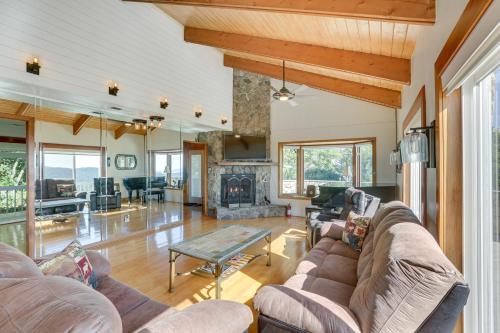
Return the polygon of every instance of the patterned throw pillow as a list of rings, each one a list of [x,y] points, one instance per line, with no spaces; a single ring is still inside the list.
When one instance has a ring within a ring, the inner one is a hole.
[[[48,275],[63,276],[75,279],[91,287],[96,288],[96,278],[89,260],[84,249],[79,241],[75,240],[68,245],[64,250],[51,259],[41,260],[35,260],[39,268],[40,268],[44,275]]]
[[[344,231],[343,230],[342,240],[349,245],[355,250],[359,252],[361,251],[364,240],[368,232],[368,229],[372,218],[359,215],[353,212],[350,212],[347,218]]]
[[[56,184],[57,192],[59,197],[65,197],[65,198],[74,196],[74,185],[72,184]]]

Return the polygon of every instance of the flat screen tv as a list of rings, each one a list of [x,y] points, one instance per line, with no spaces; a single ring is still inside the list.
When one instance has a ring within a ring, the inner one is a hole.
[[[257,136],[229,135],[225,135],[224,142],[224,160],[267,160],[266,151],[266,138],[264,137]]]

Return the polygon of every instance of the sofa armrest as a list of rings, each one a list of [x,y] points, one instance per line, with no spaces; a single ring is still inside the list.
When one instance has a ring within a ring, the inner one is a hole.
[[[340,240],[342,239],[342,234],[344,230],[346,221],[340,220],[333,220],[328,222],[324,222],[321,227],[320,233],[321,237],[328,237],[333,239]]]
[[[332,301],[318,294],[313,293],[280,285],[267,285],[260,289],[253,300],[255,309],[266,316],[308,332],[340,332],[359,333],[361,330],[354,315],[348,308]]]
[[[86,254],[92,266],[93,272],[95,273],[97,280],[98,280],[111,274],[111,265],[109,261],[97,251],[90,250],[86,250]]]
[[[181,311],[175,311],[167,310],[150,321],[137,330],[138,333],[175,333],[179,332],[188,333],[242,333],[246,331],[253,320],[253,315],[250,309],[245,305],[230,301],[216,300],[207,300],[193,305]]]

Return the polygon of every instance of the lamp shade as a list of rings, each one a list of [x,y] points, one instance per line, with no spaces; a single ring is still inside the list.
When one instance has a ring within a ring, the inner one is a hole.
[[[398,166],[401,165],[401,152],[398,150],[393,150],[390,154],[390,165],[394,166]]]
[[[423,133],[417,132],[413,132],[406,135],[403,139],[401,143],[401,155],[402,163],[404,164],[416,162],[427,162],[429,154],[428,151],[428,141],[427,136]]]

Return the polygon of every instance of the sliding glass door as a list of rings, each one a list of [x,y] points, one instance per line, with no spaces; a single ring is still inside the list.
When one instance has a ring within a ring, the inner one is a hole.
[[[500,58],[498,56],[497,61],[492,63],[487,62],[471,76],[463,86],[464,106],[464,130],[464,276],[471,286],[471,295],[465,311],[465,332],[500,332],[500,319],[497,315],[500,311],[500,69],[498,65]]]

